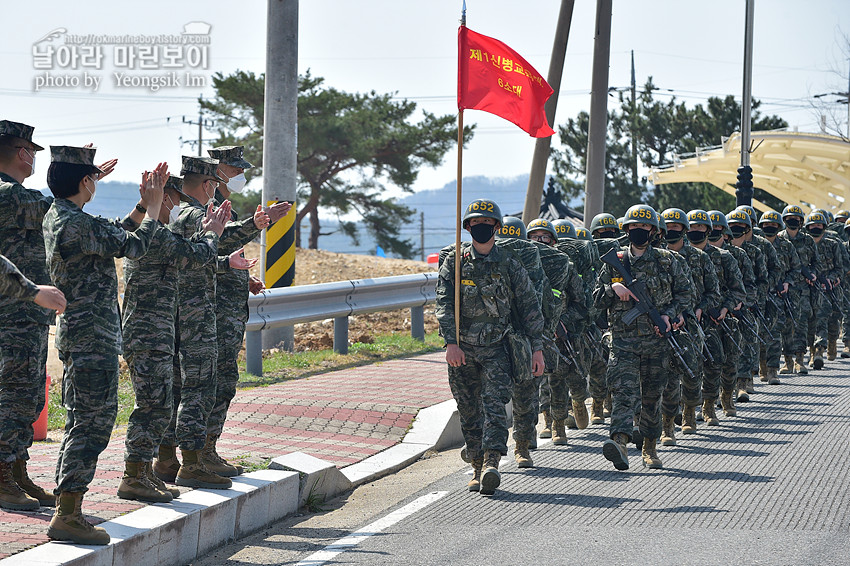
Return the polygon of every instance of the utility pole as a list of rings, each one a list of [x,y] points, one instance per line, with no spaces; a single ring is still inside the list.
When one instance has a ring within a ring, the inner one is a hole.
[[[547,101],[544,107],[548,123],[554,128],[557,103],[559,92],[574,5],[574,0],[562,0],[560,9],[547,79],[554,92]],[[551,143],[551,137],[543,137],[536,140],[523,215],[523,223],[527,224],[540,215],[540,205]]]
[[[203,128],[212,128],[216,123],[212,120],[205,120],[203,117],[203,108],[199,105],[199,112],[198,121],[187,120],[185,116],[181,117],[184,124],[194,125],[198,125],[198,138],[197,142],[198,150],[198,157],[202,156],[203,142]],[[192,142],[186,142],[191,144]]]
[[[607,107],[612,9],[612,0],[597,0],[594,46],[591,101],[588,138],[584,218],[586,226],[594,216],[602,212],[604,208],[604,196],[607,120]]]
[[[425,239],[424,216],[424,212],[420,210],[420,239],[421,257],[421,261],[425,263]]]
[[[636,187],[638,183],[638,178],[637,171],[638,167],[637,154],[637,147],[635,131],[636,111],[636,80],[635,73],[634,52],[632,49],[631,54],[631,108],[630,133],[631,141],[630,139],[632,158],[632,184]]]
[[[751,206],[753,195],[752,169],[750,163],[751,104],[753,32],[754,6],[755,0],[746,0],[744,62],[741,126],[741,165],[738,169],[738,180],[736,184],[736,204]]]

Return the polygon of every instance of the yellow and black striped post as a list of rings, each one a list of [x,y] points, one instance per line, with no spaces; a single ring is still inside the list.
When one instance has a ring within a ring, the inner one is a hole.
[[[294,205],[287,215],[267,229],[265,246],[265,283],[267,288],[287,287],[292,285],[295,272],[295,226],[296,210]],[[268,203],[269,206],[276,203],[273,201]]]

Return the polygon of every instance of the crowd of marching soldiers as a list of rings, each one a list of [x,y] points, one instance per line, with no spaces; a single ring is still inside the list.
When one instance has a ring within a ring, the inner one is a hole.
[[[755,393],[755,376],[766,385],[780,384],[779,374],[806,374],[839,356],[837,341],[843,335],[842,357],[850,357],[850,290],[841,282],[850,269],[850,211],[803,210],[795,205],[758,215],[750,205],[728,212],[669,208],[660,214],[644,203],[631,207],[621,219],[605,212],[594,217],[585,231],[566,220],[535,219],[526,226],[516,217],[502,216],[496,203],[482,198],[469,204],[462,222],[474,241],[462,244],[462,263],[456,291],[454,245],[442,250],[436,313],[446,342],[450,386],[457,402],[466,446],[461,455],[474,466],[468,490],[491,495],[500,484],[499,460],[507,454],[508,425],[505,404],[512,400],[516,463],[520,469],[532,467],[537,438],[551,438],[554,445],[567,445],[567,428],[581,429],[610,421],[610,435],[601,448],[605,458],[621,471],[629,468],[628,443],[640,449],[642,465],[652,469],[663,468],[656,446],[676,446],[677,436],[695,434],[698,426],[718,426],[721,418],[731,418]],[[455,319],[455,302],[459,299],[460,320]],[[539,412],[544,423],[538,434]]]

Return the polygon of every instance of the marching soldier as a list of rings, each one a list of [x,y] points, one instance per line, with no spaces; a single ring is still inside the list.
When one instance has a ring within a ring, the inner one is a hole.
[[[821,212],[811,212],[806,216],[804,225],[808,233],[813,239],[817,247],[820,269],[816,274],[815,288],[820,290],[815,292],[820,296],[820,301],[817,309],[813,311],[809,321],[809,333],[807,340],[811,345],[811,368],[818,370],[824,366],[823,355],[829,342],[828,329],[828,322],[833,309],[833,296],[835,303],[839,303],[837,290],[845,271],[841,243],[836,239],[829,238],[824,235],[828,220]]]

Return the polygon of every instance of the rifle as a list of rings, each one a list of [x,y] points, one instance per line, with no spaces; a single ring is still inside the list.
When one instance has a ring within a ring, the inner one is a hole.
[[[768,344],[764,339],[760,337],[758,333],[751,323],[746,315],[746,310],[742,309],[739,311],[730,311],[729,314],[738,320],[747,331],[751,334],[763,345],[767,346]]]
[[[776,288],[776,295],[783,299],[785,311],[789,321],[793,319],[794,317],[793,309],[789,300],[787,292],[784,293],[782,292],[784,288],[780,283]],[[768,294],[768,298],[771,299],[774,304],[778,308],[780,308],[775,299],[771,294]]]
[[[753,305],[750,309],[750,312],[754,313],[762,323],[765,332],[767,336],[771,342],[776,340],[775,338],[769,330],[769,324],[766,319],[757,305]]]
[[[822,284],[830,287],[829,291],[832,291],[830,281],[823,276],[819,276],[806,266],[801,266],[801,272],[806,279],[813,283],[811,287],[817,291],[823,298],[827,300],[835,307],[837,306],[836,302],[825,292],[821,286]]]
[[[700,321],[695,320],[696,324],[695,324],[699,337],[702,342],[703,346],[703,355],[704,361],[708,361],[713,364],[715,360],[708,347],[705,333],[699,322]]]
[[[569,360],[562,355],[560,356],[568,363],[572,363],[577,370],[583,375],[587,375],[586,371],[579,362],[579,357],[573,345],[568,332],[563,322],[559,321],[556,330],[556,338],[558,342],[564,349],[567,353]]]
[[[713,309],[708,309],[706,312],[709,316],[711,320],[725,332],[728,338],[740,353],[743,351],[739,343],[735,341],[733,337],[734,333],[732,329],[728,325],[724,319],[722,320],[719,319],[721,309],[715,308]]]
[[[838,298],[836,297],[834,289],[835,287],[831,281],[822,275],[818,275],[817,280],[818,284],[823,285],[826,289],[825,295],[830,301],[834,308],[840,308],[840,304]]]
[[[630,310],[624,314],[622,320],[626,325],[630,325],[642,314],[648,315],[652,323],[658,328],[658,332],[665,338],[685,371],[691,379],[697,379],[683,357],[684,351],[675,339],[671,330],[667,330],[666,325],[661,315],[653,303],[646,286],[645,282],[636,280],[620,260],[616,250],[613,248],[603,255],[600,259],[613,268],[622,276],[624,284],[638,300],[636,305]]]

